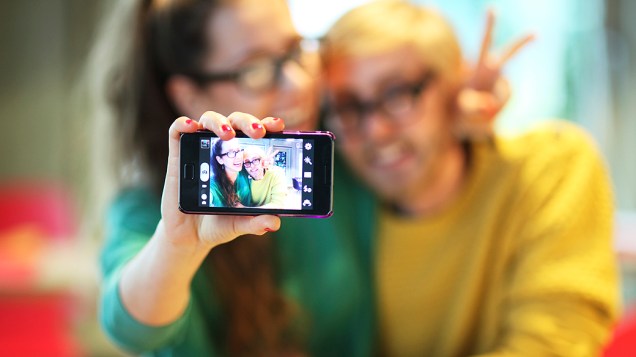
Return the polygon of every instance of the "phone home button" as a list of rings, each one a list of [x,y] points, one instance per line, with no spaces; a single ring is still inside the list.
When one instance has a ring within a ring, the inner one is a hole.
[[[194,164],[185,164],[183,170],[183,178],[187,180],[193,180],[194,178],[195,167]]]

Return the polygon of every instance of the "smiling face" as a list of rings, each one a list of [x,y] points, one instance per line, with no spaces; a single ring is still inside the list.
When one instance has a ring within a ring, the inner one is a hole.
[[[281,0],[239,0],[222,6],[212,14],[208,24],[207,31],[209,53],[203,61],[202,72],[207,73],[230,72],[250,68],[259,63],[270,62],[293,52],[300,45],[300,37],[292,23],[286,1]],[[201,87],[196,99],[192,101],[193,111],[200,112],[207,110],[214,110],[226,115],[236,111],[246,112],[259,117],[273,116],[283,118],[288,128],[304,130],[314,130],[316,125],[318,102],[318,90],[316,61],[310,61],[307,54],[301,54],[283,62],[277,84],[268,90],[254,91],[246,90],[235,81],[221,81],[209,83]],[[252,78],[258,80],[258,75]]]
[[[400,1],[379,1],[366,4],[351,11],[338,20],[325,36],[322,51],[326,87],[332,114],[327,123],[337,133],[339,148],[350,165],[362,179],[384,199],[408,211],[421,211],[422,207],[434,207],[433,201],[441,201],[440,197],[432,197],[438,192],[452,192],[451,186],[460,181],[463,154],[458,140],[454,134],[456,96],[462,82],[462,65],[461,52],[451,28],[441,16],[420,6]]]
[[[227,141],[223,141],[221,147],[222,149],[221,154],[216,156],[215,158],[219,164],[223,165],[224,168],[227,174],[233,176],[237,173],[241,171],[243,167],[243,152],[241,148],[237,139],[232,139]]]
[[[263,165],[264,161],[262,155],[255,152],[247,152],[244,156],[244,162],[245,168],[249,175],[255,180],[261,180],[265,173],[264,167]]]
[[[449,94],[447,88],[434,77],[419,93],[413,93],[411,108],[392,115],[382,107],[374,107],[359,115],[359,121],[353,130],[342,131],[337,113],[334,118],[334,131],[338,129],[340,148],[346,159],[363,180],[385,199],[399,203],[425,189],[428,182],[432,182],[436,173],[444,163],[446,154],[457,142],[452,132],[452,121],[449,110]],[[327,85],[333,101],[376,102],[378,98],[392,92],[392,88],[402,88],[412,84],[430,71],[414,50],[405,47],[372,56],[334,62],[330,64]]]

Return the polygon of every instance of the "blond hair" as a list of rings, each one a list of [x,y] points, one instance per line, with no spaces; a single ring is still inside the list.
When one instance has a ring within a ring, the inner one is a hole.
[[[437,77],[452,84],[458,85],[462,79],[462,58],[460,46],[452,28],[442,16],[433,10],[404,1],[398,0],[380,0],[363,5],[348,12],[335,23],[324,37],[321,53],[324,65],[327,69],[331,63],[344,59],[352,59],[371,56],[405,47],[413,47]]]
[[[254,156],[262,158],[266,158],[266,154],[264,150],[261,147],[249,145],[244,148],[244,156],[247,157],[252,157]]]

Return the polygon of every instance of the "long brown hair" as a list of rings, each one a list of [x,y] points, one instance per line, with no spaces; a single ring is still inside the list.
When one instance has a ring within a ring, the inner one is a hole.
[[[121,0],[101,29],[101,37],[92,54],[92,65],[88,70],[98,74],[92,84],[96,93],[95,106],[101,110],[104,125],[99,126],[96,138],[104,140],[96,145],[113,151],[112,170],[115,174],[116,187],[144,183],[160,196],[165,175],[168,154],[167,135],[170,124],[180,115],[165,90],[167,79],[176,74],[198,73],[204,56],[211,51],[205,33],[206,25],[215,10],[232,0]],[[286,335],[292,316],[290,306],[276,287],[271,239],[247,236],[213,249],[203,266],[211,276],[220,299],[227,322],[225,337],[213,336],[213,340],[222,342],[228,355],[268,355],[289,352],[290,342]],[[99,158],[103,164],[103,150]]]
[[[211,162],[211,169],[215,182],[217,182],[221,193],[221,201],[222,205],[230,207],[236,206],[240,201],[237,192],[236,194],[235,184],[231,182],[226,173],[224,166],[217,161],[217,157],[221,157],[223,148],[223,140],[216,140],[212,147],[211,154],[212,159]]]

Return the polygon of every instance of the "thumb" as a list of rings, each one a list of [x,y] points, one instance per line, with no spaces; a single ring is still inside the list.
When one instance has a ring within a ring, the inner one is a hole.
[[[258,215],[260,216],[240,217],[236,217],[234,224],[234,232],[236,236],[244,235],[245,234],[262,235],[268,232],[277,231],[280,227],[281,222],[279,217],[272,215]]]

